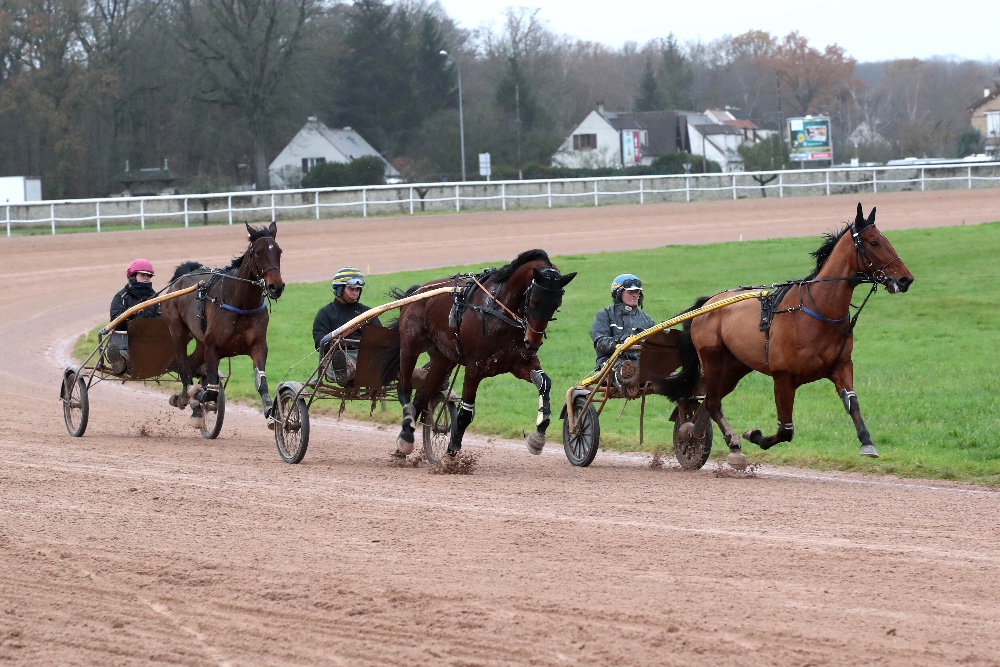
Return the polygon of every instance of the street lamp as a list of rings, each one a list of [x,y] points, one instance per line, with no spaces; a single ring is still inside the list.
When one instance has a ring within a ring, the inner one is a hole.
[[[460,127],[461,172],[463,182],[467,180],[466,175],[465,143],[464,134],[464,119],[461,74],[460,67],[457,61],[445,50],[440,50],[439,54],[452,61],[455,65],[457,74],[459,103]]]

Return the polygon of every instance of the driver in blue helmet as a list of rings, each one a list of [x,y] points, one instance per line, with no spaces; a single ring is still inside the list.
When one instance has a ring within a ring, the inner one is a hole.
[[[629,337],[654,326],[654,322],[642,309],[643,293],[641,280],[633,274],[625,273],[615,278],[611,285],[612,304],[598,312],[595,316],[590,332],[596,355],[596,368],[602,367],[618,346]],[[633,371],[638,358],[638,352],[629,350],[620,355],[616,362],[616,372],[614,376],[616,384],[620,384],[620,372],[623,362],[631,362],[633,368],[628,370]]]
[[[330,333],[354,318],[371,309],[359,301],[365,284],[364,275],[355,267],[344,267],[337,272],[332,281],[332,289],[335,296],[333,301],[319,309],[314,319],[313,328],[314,343],[321,356],[326,353]],[[327,370],[328,378],[344,386],[353,380],[356,371],[357,349],[336,349],[332,356],[330,365]],[[364,327],[351,334],[351,339],[359,340]],[[376,317],[367,323],[381,327],[380,320]]]

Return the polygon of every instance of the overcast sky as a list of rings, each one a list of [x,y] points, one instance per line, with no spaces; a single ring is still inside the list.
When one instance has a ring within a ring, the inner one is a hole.
[[[780,38],[795,30],[805,37],[813,48],[821,49],[835,43],[860,62],[941,56],[992,62],[1000,56],[1000,0],[970,0],[891,2],[884,0],[766,0],[762,2],[719,0],[700,2],[661,0],[536,0],[525,2],[497,0],[438,0],[452,19],[465,29],[474,29],[486,24],[498,28],[507,6],[540,8],[540,18],[552,32],[619,48],[629,40],[640,44],[673,33],[681,45],[694,41],[709,42],[726,35],[736,36],[751,30],[762,30]]]

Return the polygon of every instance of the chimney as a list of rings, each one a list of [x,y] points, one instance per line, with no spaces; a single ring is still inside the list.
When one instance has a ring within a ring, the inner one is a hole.
[[[130,171],[129,166],[129,161],[128,158],[125,162],[125,170],[124,168],[125,173],[128,173]]]
[[[308,116],[307,119],[308,122],[317,122],[318,118],[315,116]]]
[[[163,170],[165,171],[169,170],[168,164],[168,160],[165,158],[164,157],[163,166]]]
[[[992,90],[988,87],[987,86],[984,90],[984,98],[989,97],[991,96],[992,92]]]
[[[597,104],[597,112],[603,117],[605,112],[604,109],[604,105],[603,101],[599,101]]]

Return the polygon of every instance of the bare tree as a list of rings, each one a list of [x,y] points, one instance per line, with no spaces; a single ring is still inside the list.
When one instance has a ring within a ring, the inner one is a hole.
[[[257,187],[269,188],[267,150],[267,129],[283,80],[295,62],[311,21],[319,10],[319,0],[176,0],[177,40],[200,65],[203,78],[200,93],[203,99],[209,102],[238,109],[244,117],[251,139],[254,171]]]

